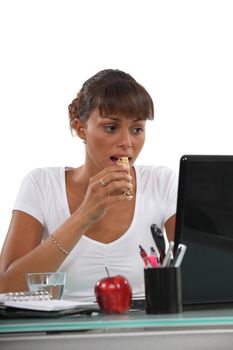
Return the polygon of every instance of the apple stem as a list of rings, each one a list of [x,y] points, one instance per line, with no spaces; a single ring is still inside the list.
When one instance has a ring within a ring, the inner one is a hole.
[[[105,265],[105,269],[107,273],[108,277],[110,277],[109,272],[107,267]]]

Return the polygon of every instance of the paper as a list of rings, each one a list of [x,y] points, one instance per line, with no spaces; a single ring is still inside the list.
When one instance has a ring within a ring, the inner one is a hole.
[[[97,305],[95,303],[79,302],[68,300],[58,300],[52,299],[50,300],[39,300],[17,301],[5,301],[4,306],[7,307],[11,307],[21,309],[26,309],[40,311],[59,311],[72,309],[79,308],[86,308]]]

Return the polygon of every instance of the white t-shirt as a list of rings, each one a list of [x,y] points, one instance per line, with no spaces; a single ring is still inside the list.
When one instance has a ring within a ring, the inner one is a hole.
[[[143,261],[139,253],[139,244],[149,253],[150,247],[154,245],[150,229],[151,224],[156,224],[162,228],[167,219],[176,213],[177,187],[177,176],[172,170],[166,167],[140,166],[135,166],[137,188],[135,210],[132,222],[129,228],[119,239],[107,244],[100,243],[83,235],[77,244],[66,258],[58,270],[67,272],[66,284],[63,297],[89,301],[94,300],[94,286],[97,281],[106,276],[105,265],[112,276],[118,274],[124,275],[129,281],[132,287],[134,297],[144,297]],[[70,215],[67,197],[65,179],[65,167],[35,169],[23,179],[13,210],[20,210],[33,216],[44,226],[43,239],[45,239],[59,227]]]

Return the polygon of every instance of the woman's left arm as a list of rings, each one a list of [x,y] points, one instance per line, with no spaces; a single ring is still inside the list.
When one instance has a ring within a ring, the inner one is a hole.
[[[169,242],[172,241],[174,241],[175,237],[175,226],[176,220],[176,216],[175,214],[169,218],[165,223],[164,225],[166,230],[167,237]]]

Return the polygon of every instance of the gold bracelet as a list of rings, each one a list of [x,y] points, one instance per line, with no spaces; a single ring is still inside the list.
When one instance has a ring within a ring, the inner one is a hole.
[[[62,247],[56,240],[53,235],[54,234],[50,234],[50,237],[55,245],[59,248],[60,251],[66,255],[69,255],[69,252]]]

